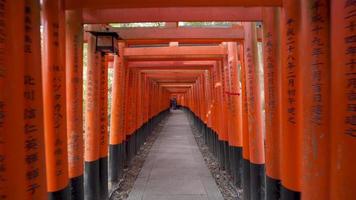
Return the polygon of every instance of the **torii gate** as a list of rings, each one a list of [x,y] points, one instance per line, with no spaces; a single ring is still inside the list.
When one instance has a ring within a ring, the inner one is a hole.
[[[21,0],[17,1],[1,1],[0,41],[2,49],[0,53],[0,135],[1,167],[0,199],[84,199],[106,199],[108,195],[108,176],[110,184],[115,184],[120,176],[125,156],[132,157],[140,144],[154,124],[164,115],[171,95],[178,95],[183,105],[192,112],[224,168],[230,169],[238,184],[243,187],[245,199],[279,199],[353,199],[356,195],[355,155],[356,149],[354,87],[355,80],[354,59],[354,1],[346,0],[211,0],[207,1],[193,0],[172,1],[152,0],[143,1],[135,0],[43,0],[42,5],[39,0]],[[120,54],[113,57],[105,56],[95,52],[94,40],[90,35],[85,39],[88,43],[88,72],[83,72],[82,65],[84,34],[83,24],[106,24],[112,22],[176,22],[180,20],[191,21],[242,21],[241,26],[215,30],[171,27],[161,30],[149,29],[115,30],[127,38],[127,42],[120,43]],[[107,84],[107,70],[109,61],[114,61],[114,82],[110,132],[108,137]],[[84,122],[83,118],[83,73],[87,73],[88,78]],[[258,43],[261,39],[263,46],[263,82],[259,62]],[[166,44],[176,42],[189,46],[136,47],[140,45]],[[178,75],[166,72],[167,69],[188,71]],[[263,21],[263,30],[256,28],[256,21]],[[40,33],[41,17],[44,30]],[[187,70],[200,70],[196,74]],[[109,175],[105,169],[109,164]],[[185,88],[179,84],[191,85]],[[41,48],[41,33],[43,40]]]

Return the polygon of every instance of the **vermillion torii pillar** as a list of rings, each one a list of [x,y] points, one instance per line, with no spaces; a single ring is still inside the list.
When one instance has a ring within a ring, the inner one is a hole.
[[[281,125],[280,108],[281,110],[280,102],[281,92],[280,94],[281,80],[281,31],[280,14],[281,8],[263,8],[263,29],[264,75],[265,91],[266,139],[266,146],[265,150],[266,158],[266,193],[267,199],[278,199],[280,196],[280,182],[281,178],[280,171],[280,141]]]
[[[25,139],[23,128],[24,124],[23,118],[24,114],[24,101],[23,97],[24,91],[23,79],[25,74],[24,69],[24,23],[23,21],[24,15],[23,11],[17,18],[17,10],[24,10],[24,3],[19,3],[12,1],[2,2],[2,3],[0,19],[4,22],[1,26],[0,33],[2,35],[0,57],[0,108],[0,150],[1,158],[0,163],[3,169],[0,172],[1,183],[0,181],[0,194],[2,199],[21,199],[26,195],[25,163],[24,159],[25,155],[24,149]],[[14,191],[14,188],[19,188],[19,191]],[[15,151],[16,149],[17,153],[9,153]],[[16,170],[15,166],[20,166]]]
[[[43,33],[44,34],[43,41],[43,79],[44,105],[44,119],[46,151],[47,185],[50,199],[69,199],[68,174],[67,132],[66,109],[66,93],[65,70],[65,25],[64,2],[61,0],[43,0],[43,20],[44,24]]]
[[[242,180],[243,196],[244,199],[250,199],[250,155],[249,138],[248,117],[248,105],[247,96],[246,75],[246,70],[244,58],[244,54],[243,51],[244,47],[241,43],[241,45],[239,45],[239,55],[242,61],[241,73],[241,77],[242,81],[241,80],[242,90],[241,88],[242,95],[241,93],[242,99],[242,130],[243,146],[243,150],[242,154],[243,160],[242,169],[243,173]]]
[[[67,127],[68,149],[68,163],[70,184],[71,198],[73,200],[81,200],[84,198],[83,173],[84,154],[83,123],[83,47],[83,35],[82,12],[79,10],[68,10],[66,13],[66,65],[67,111]]]
[[[39,6],[39,1],[2,1],[0,10],[2,14],[0,18],[2,22],[0,26],[1,39],[0,44],[1,48],[0,57],[0,153],[1,160],[0,163],[1,167],[0,178],[0,199],[37,199],[41,200],[47,198],[44,159],[43,110],[41,76],[40,47],[40,36],[39,29],[40,25]]]
[[[114,60],[114,74],[112,94],[111,120],[110,125],[109,156],[109,179],[110,191],[118,183],[123,174],[124,162],[124,133],[125,135],[124,128],[124,96],[125,72],[124,63],[124,59],[122,55],[123,51],[123,44],[119,43],[119,48],[120,56],[115,55]]]
[[[258,58],[258,52],[256,28],[256,23],[244,23],[245,35],[245,55],[246,89],[247,95],[248,117],[249,142],[250,162],[250,199],[265,199],[265,164],[264,143],[264,139],[262,129],[263,125],[262,118],[262,114],[261,85],[260,74]]]
[[[100,199],[100,161],[99,163],[100,155],[100,66],[100,54],[96,53],[95,44],[95,38],[90,35],[88,41],[88,56],[87,79],[87,91],[86,98],[85,125],[85,145],[84,158],[85,162],[84,169],[84,191],[86,200],[95,200]]]
[[[301,124],[300,120],[301,114],[301,96],[300,85],[301,79],[299,54],[300,38],[298,34],[300,33],[300,0],[285,0],[283,3],[283,8],[281,14],[282,32],[281,43],[282,49],[281,100],[281,122],[282,126],[281,133],[281,179],[282,183],[281,196],[282,200],[300,199],[301,185],[301,134],[300,130]]]
[[[356,17],[355,13],[356,7],[355,1],[343,0],[331,0],[331,14],[332,18],[331,25],[332,29],[331,36],[331,59],[332,63],[331,70],[331,79],[332,83],[331,90],[331,153],[330,199],[353,199],[356,195],[356,176],[355,172],[356,166],[355,158],[356,150],[356,97],[355,93],[356,89],[356,71],[355,67],[356,61],[355,41],[356,27],[355,23]]]
[[[26,165],[27,191],[26,198],[40,200],[47,199],[46,186],[45,151],[44,136],[43,113],[43,102],[42,83],[41,60],[40,54],[41,48],[40,29],[39,31],[40,23],[40,4],[38,0],[27,0],[25,3],[25,10],[24,8],[25,16],[25,43],[24,47],[25,57],[24,59],[25,63],[25,70],[24,68],[25,75],[24,79],[25,89],[24,95],[25,99],[24,117],[25,121],[25,125],[24,133],[26,138],[25,143],[25,157]]]
[[[236,183],[239,188],[241,186],[242,166],[242,116],[241,87],[240,83],[241,79],[239,77],[241,66],[240,62],[238,62],[238,58],[237,43],[229,42],[228,45],[228,53],[229,51],[228,57],[229,69],[231,78],[229,95],[231,99],[230,106],[231,112],[232,134],[233,141],[231,145],[231,152],[233,167],[232,173]]]
[[[103,52],[100,58],[100,102],[99,106],[100,106],[99,110],[100,122],[100,153],[99,157],[100,169],[100,200],[104,200],[108,198],[108,65],[107,58]]]
[[[331,68],[330,61],[330,4],[330,0],[301,0],[301,22],[300,59],[301,76],[302,104],[302,116],[301,120],[302,126],[301,130],[302,144],[302,177],[301,198],[318,200],[329,199],[330,184],[329,174],[330,168],[330,82]],[[330,198],[333,199],[348,199],[346,198]]]

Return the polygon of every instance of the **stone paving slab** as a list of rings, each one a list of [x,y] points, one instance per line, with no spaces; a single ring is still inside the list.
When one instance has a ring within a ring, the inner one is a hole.
[[[202,156],[196,143],[187,118],[183,111],[175,110],[170,116],[157,139],[152,147],[150,152],[138,177],[129,196],[129,200],[224,200],[208,168],[205,164]]]

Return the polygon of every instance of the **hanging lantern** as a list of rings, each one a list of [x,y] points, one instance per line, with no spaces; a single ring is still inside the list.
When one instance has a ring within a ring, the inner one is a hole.
[[[121,39],[119,36],[116,32],[102,32],[90,31],[90,33],[96,37],[96,52],[107,53],[119,54],[118,44],[118,40]]]

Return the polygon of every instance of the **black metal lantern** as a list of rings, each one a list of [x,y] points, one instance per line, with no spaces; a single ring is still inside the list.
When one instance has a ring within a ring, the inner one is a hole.
[[[118,44],[118,40],[120,39],[119,35],[115,32],[104,32],[90,31],[91,35],[92,33],[96,38],[96,52],[107,53],[119,54]]]

